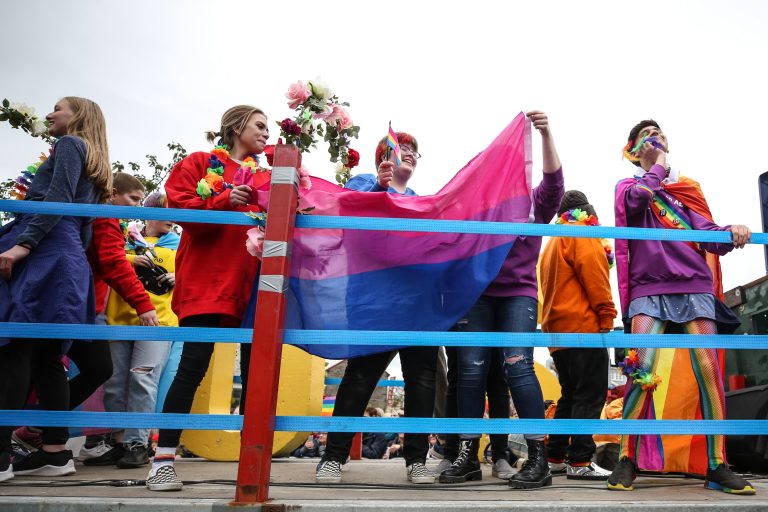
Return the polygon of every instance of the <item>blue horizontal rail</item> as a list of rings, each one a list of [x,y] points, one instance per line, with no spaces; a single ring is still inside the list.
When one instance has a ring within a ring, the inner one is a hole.
[[[768,349],[768,335],[724,335],[710,336],[679,334],[649,335],[613,332],[604,334],[571,333],[567,334],[541,333],[455,332],[297,330],[286,329],[284,333],[284,342],[289,344],[326,345],[439,346],[536,347],[606,348],[619,347],[755,349]],[[110,326],[83,324],[41,324],[0,322],[0,337],[27,339],[75,339],[207,342],[251,343],[251,329],[225,328],[158,327],[132,326]]]
[[[528,236],[555,236],[583,238],[612,238],[640,240],[682,241],[731,243],[730,232],[641,228],[622,228],[602,226],[570,226],[524,223],[385,218],[306,215],[296,217],[296,227],[306,228],[354,229],[358,230],[488,234],[512,234]],[[122,218],[132,218],[218,224],[254,225],[258,223],[242,213],[206,210],[168,209],[60,203],[32,201],[0,200],[0,211],[57,215]],[[768,233],[752,233],[751,244],[768,244]]]
[[[404,387],[405,385],[404,380],[378,380],[376,386],[381,387]],[[326,377],[324,383],[326,385],[339,385],[343,379],[338,378]]]
[[[548,420],[524,419],[404,418],[328,417],[306,416],[276,416],[275,421],[275,431],[303,432],[312,431],[357,432],[472,433],[505,434],[509,433],[588,434],[714,434],[737,435],[768,435],[768,421],[760,420]],[[201,430],[240,430],[242,426],[242,416],[234,415],[174,414],[146,413],[122,413],[26,410],[18,411],[0,410],[0,425],[20,425],[86,427],[145,428]]]

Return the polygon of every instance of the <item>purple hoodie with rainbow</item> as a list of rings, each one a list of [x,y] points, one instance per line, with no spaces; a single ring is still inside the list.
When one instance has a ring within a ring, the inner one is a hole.
[[[666,294],[713,293],[713,275],[704,256],[687,242],[671,242],[652,240],[617,240],[616,245],[617,269],[619,281],[619,289],[623,315],[627,313],[630,301],[639,297]],[[678,199],[664,190],[663,181],[666,177],[666,169],[660,165],[653,165],[644,175],[622,180],[616,187],[615,205],[616,223],[617,227],[665,228],[652,211],[651,204],[656,195],[678,208],[694,230],[723,231],[729,228],[719,226],[681,203]],[[734,249],[731,243],[699,243],[700,249],[719,255],[724,255]]]

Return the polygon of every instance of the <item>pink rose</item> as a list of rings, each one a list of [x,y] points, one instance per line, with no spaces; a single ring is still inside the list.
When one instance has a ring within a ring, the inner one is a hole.
[[[352,126],[353,123],[351,117],[345,108],[338,106],[334,106],[334,112],[338,117],[338,126],[340,130],[346,129]]]
[[[300,187],[305,190],[309,190],[313,187],[312,186],[311,178],[307,175],[308,176],[301,176],[299,182]]]
[[[288,106],[292,109],[296,108],[307,100],[311,96],[311,92],[308,87],[303,84],[301,80],[296,83],[291,84],[288,91],[285,95],[288,100]]]
[[[261,228],[257,227],[247,231],[246,248],[249,254],[260,259],[262,258],[264,238],[264,232]]]

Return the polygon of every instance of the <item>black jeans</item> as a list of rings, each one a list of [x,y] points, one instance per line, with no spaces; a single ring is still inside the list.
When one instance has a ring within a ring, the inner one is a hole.
[[[15,340],[0,349],[0,372],[2,372],[0,391],[5,409],[14,410],[24,409],[31,385],[36,389],[40,410],[65,411],[69,409],[69,389],[66,372],[61,361],[62,342],[58,340],[32,339]],[[69,430],[65,427],[46,427],[42,433],[42,443],[54,445],[67,443]],[[13,428],[3,426],[0,430],[0,450],[10,449],[10,438]]]
[[[103,384],[112,376],[113,371],[112,360],[108,340],[94,340],[92,341],[74,341],[67,355],[77,366],[80,373],[69,381],[69,409],[73,410],[87,399]]]
[[[608,354],[606,349],[569,348],[555,351],[552,356],[556,367],[561,388],[561,397],[558,401],[555,414],[555,419],[599,419],[606,399],[608,383]],[[548,455],[551,460],[567,460],[571,463],[585,463],[592,460],[596,447],[591,435],[549,435]]]
[[[0,407],[5,410],[19,410],[23,408],[27,398],[30,376],[30,370],[29,366],[31,353],[28,349],[26,339],[16,342],[12,342],[0,348]],[[11,437],[14,427],[10,426],[0,426],[0,452],[11,453]]]
[[[408,347],[399,350],[405,384],[404,395],[404,412],[406,417],[419,417],[432,418],[435,396],[435,381],[437,358],[437,347]],[[349,360],[336,397],[333,416],[358,417],[362,416],[379,379],[397,352],[393,351],[354,358]],[[345,463],[348,458],[354,433],[328,432],[326,449],[323,459]],[[427,434],[413,434],[405,433],[404,454],[407,466],[417,462],[425,463],[429,445]]]
[[[163,413],[174,413],[189,414],[196,392],[207,371],[214,348],[214,343],[198,342],[189,342],[184,345],[177,372],[167,394],[163,407]],[[179,322],[180,327],[221,327],[224,316],[216,314],[205,314],[185,318]],[[251,344],[241,344],[241,363],[242,390],[240,414],[244,414],[248,372],[248,366],[250,359]],[[161,429],[159,435],[158,446],[170,448],[177,446],[182,433],[182,429]]]
[[[486,393],[488,400],[489,418],[508,419],[510,410],[510,399],[509,390],[505,379],[500,351],[493,351],[491,364],[486,384]],[[458,365],[456,347],[445,347],[448,364],[448,382],[446,412],[446,417],[453,418],[458,417],[457,391]],[[490,441],[493,461],[508,459],[508,436],[504,434],[490,434]],[[459,434],[453,433],[446,435],[446,445],[444,449],[445,457],[452,462],[458,456]]]

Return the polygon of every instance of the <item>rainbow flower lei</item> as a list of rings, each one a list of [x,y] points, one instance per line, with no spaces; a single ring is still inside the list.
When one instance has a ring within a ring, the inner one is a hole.
[[[14,187],[10,194],[11,197],[18,200],[24,200],[30,187],[36,173],[39,168],[48,158],[44,153],[41,153],[38,161],[31,164],[16,178]]]
[[[591,226],[600,226],[599,222],[597,218],[578,208],[576,208],[562,213],[556,220],[556,224],[573,224]],[[609,266],[611,269],[615,264],[615,257],[612,246],[607,239],[599,239],[604,249]]]
[[[637,349],[630,349],[627,354],[623,362],[620,362],[619,365],[622,369],[623,374],[633,379],[634,383],[641,386],[644,391],[653,391],[661,382],[661,378],[657,375],[641,368],[637,351]]]
[[[224,163],[230,159],[228,148],[224,145],[217,145],[211,152],[205,177],[198,182],[196,188],[197,194],[204,200],[217,195],[236,186],[245,185],[252,186],[253,175],[257,172],[265,172],[267,171],[259,166],[257,155],[248,155],[244,160],[233,176],[233,183],[226,183],[223,177],[224,169]]]

